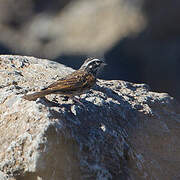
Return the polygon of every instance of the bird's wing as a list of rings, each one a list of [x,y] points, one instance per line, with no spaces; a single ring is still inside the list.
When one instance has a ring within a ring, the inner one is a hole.
[[[45,89],[43,90],[50,90],[52,92],[62,92],[75,91],[79,89],[88,88],[92,86],[95,82],[96,79],[95,78],[92,74],[86,73],[82,71],[76,71],[73,73],[66,77],[68,78],[61,79],[54,83],[50,85]]]

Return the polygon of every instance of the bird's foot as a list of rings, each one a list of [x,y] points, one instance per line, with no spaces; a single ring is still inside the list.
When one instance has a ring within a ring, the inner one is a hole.
[[[69,97],[67,96],[63,96],[62,99],[62,101],[68,101],[69,99]]]

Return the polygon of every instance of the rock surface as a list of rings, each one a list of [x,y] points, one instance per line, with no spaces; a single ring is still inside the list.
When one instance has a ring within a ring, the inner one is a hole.
[[[47,100],[43,99],[39,99],[36,101],[28,101],[21,98],[24,93],[38,90],[58,79],[73,71],[72,69],[51,61],[39,59],[33,57],[11,56],[0,56],[0,155],[0,180],[8,180],[12,179],[21,180],[38,180],[89,179],[106,180],[133,179],[137,180],[150,179],[162,179],[167,180],[180,178],[180,143],[179,139],[180,135],[180,105],[171,97],[165,93],[161,93],[151,92],[146,84],[134,84],[118,80],[111,80],[109,81],[99,80],[95,88],[86,94],[81,95],[81,102],[86,106],[84,107],[71,101],[63,101],[62,97],[55,95],[48,95]]]

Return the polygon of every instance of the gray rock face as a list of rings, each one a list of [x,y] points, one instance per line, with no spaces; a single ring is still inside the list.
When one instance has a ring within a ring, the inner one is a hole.
[[[114,180],[125,179],[166,179],[176,179],[180,178],[180,143],[179,139],[180,135],[180,105],[171,97],[165,93],[159,93],[151,92],[148,86],[143,84],[134,84],[118,80],[113,80],[109,81],[99,80],[94,89],[85,94],[81,95],[81,102],[86,106],[84,107],[69,100],[65,101],[58,95],[48,95],[47,100],[43,99],[38,99],[35,101],[28,101],[21,98],[24,93],[35,91],[42,88],[73,71],[72,69],[51,61],[33,58],[34,57],[10,56],[0,56],[0,155],[0,179],[34,180],[37,179],[47,180],[80,179]]]

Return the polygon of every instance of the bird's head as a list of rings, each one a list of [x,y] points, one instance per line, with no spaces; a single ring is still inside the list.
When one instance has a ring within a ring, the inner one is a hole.
[[[98,59],[94,58],[89,58],[87,59],[86,59],[82,66],[79,68],[82,70],[84,70],[91,73],[95,76],[97,76],[97,75],[99,72],[106,64],[103,60]]]

